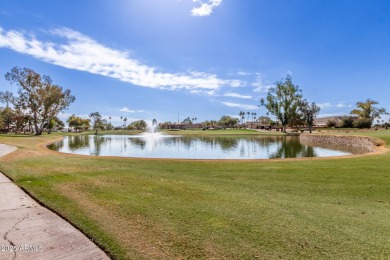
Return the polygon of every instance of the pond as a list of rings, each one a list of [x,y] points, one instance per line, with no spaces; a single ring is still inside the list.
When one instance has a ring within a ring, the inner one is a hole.
[[[140,135],[91,135],[69,136],[65,137],[62,141],[49,145],[48,148],[59,152],[83,155],[132,157],[139,158],[168,158],[191,159],[263,159],[286,158],[319,157],[339,156],[363,153],[367,151],[350,147],[345,147],[325,145],[309,145],[301,143],[299,137],[295,136],[252,136],[248,137],[238,136],[221,136],[217,137],[164,135],[160,133],[152,134],[145,133]]]

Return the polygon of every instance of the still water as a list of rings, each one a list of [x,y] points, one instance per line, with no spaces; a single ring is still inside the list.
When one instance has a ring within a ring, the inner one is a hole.
[[[84,155],[105,156],[114,156],[144,158],[170,158],[193,159],[263,159],[286,158],[317,157],[339,156],[366,152],[363,150],[357,150],[351,147],[308,145],[300,142],[299,137],[264,136],[250,137],[236,137],[232,136],[216,137],[194,137],[171,135],[158,134],[130,135],[107,135],[99,136],[91,135],[71,136],[65,137],[62,141],[49,145],[47,148],[61,152]]]

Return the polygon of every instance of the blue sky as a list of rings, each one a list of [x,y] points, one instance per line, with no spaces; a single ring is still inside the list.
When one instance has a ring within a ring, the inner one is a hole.
[[[258,107],[260,98],[265,97],[269,87],[290,73],[294,83],[300,86],[306,99],[321,105],[321,116],[349,114],[357,102],[371,98],[378,101],[380,106],[390,110],[390,1],[368,0],[208,0],[82,0],[53,1],[1,0],[0,8],[0,89],[16,92],[16,87],[7,82],[3,75],[15,66],[31,68],[42,74],[51,76],[55,83],[71,90],[77,99],[61,117],[66,118],[72,113],[82,116],[97,111],[106,117],[112,116],[114,124],[119,122],[119,116],[127,117],[129,122],[139,119],[165,121],[177,121],[179,113],[180,119],[197,117],[199,121],[218,119],[223,115],[237,115],[241,111],[256,112],[258,116],[265,115],[265,109]]]

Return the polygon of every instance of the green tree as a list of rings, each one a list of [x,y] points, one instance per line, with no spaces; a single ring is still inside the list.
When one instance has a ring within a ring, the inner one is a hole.
[[[58,129],[62,129],[64,127],[64,123],[57,117],[55,117],[51,119],[50,122],[47,123],[47,125],[45,125],[45,127],[48,131],[48,134],[51,134],[51,132],[53,129],[53,128],[57,127]]]
[[[5,107],[7,108],[2,109],[1,114],[0,112],[2,119],[3,123],[6,128],[6,132],[8,133],[10,129],[10,125],[15,121],[15,111],[9,107]]]
[[[46,124],[60,112],[68,108],[71,103],[74,102],[75,98],[68,89],[64,90],[59,86],[53,83],[52,79],[48,76],[42,76],[33,70],[28,68],[24,68],[14,67],[10,72],[6,73],[5,78],[13,84],[15,84],[21,88],[18,91],[18,97],[16,106],[25,111],[32,116],[33,123],[35,128],[35,135],[41,135],[45,124]]]
[[[264,106],[268,110],[270,114],[274,115],[279,122],[281,123],[283,132],[286,132],[286,126],[289,124],[297,117],[300,100],[302,99],[302,92],[299,88],[292,83],[292,77],[289,75],[287,75],[286,79],[283,81],[276,82],[276,86],[269,89],[266,101],[262,98],[260,101],[260,106]]]
[[[67,120],[68,125],[76,130],[76,132],[80,131],[84,131],[90,128],[90,119],[84,119],[80,117],[78,117],[73,114]]]
[[[218,122],[218,126],[219,125],[226,128],[230,127],[234,127],[238,123],[238,119],[227,115],[223,115],[225,116],[222,116]]]
[[[90,116],[92,123],[92,127],[94,131],[95,129],[95,134],[98,134],[98,131],[105,128],[106,123],[104,119],[102,119],[102,117],[99,112],[94,112],[90,114],[89,113],[89,118]]]
[[[107,125],[105,127],[106,130],[113,130],[114,128],[114,127],[111,123],[107,123]]]
[[[271,125],[271,123],[272,121],[270,117],[266,116],[261,116],[258,118],[258,122],[259,122],[264,125]]]
[[[353,126],[357,128],[371,128],[372,124],[372,120],[369,118],[359,118],[354,121]]]
[[[314,120],[319,112],[320,111],[320,107],[318,106],[313,102],[310,104],[307,100],[303,99],[305,100],[301,100],[299,106],[299,110],[302,116],[302,118],[305,123],[309,129],[309,132],[312,133],[312,127],[314,124]]]
[[[16,127],[15,132],[15,133],[19,133],[22,129],[25,133],[26,129],[26,125],[30,122],[31,118],[24,110],[17,108],[14,111],[14,120],[13,120]],[[29,130],[31,130],[30,128]]]
[[[0,130],[3,134],[4,130],[4,124],[5,126],[3,118],[1,114],[2,111],[0,107]]]
[[[358,115],[359,119],[355,121],[357,127],[362,128],[366,127],[368,128],[372,126],[373,121],[377,118],[381,118],[381,115],[388,114],[384,108],[379,108],[374,105],[380,104],[378,102],[370,99],[368,99],[364,102],[357,102],[356,104],[357,108],[351,111],[351,114]]]
[[[328,120],[326,124],[328,128],[329,127],[333,127],[332,128],[336,126],[337,126],[337,125],[336,121],[332,120]]]
[[[354,125],[354,121],[355,121],[353,117],[349,116],[346,116],[342,118],[342,121],[340,127],[345,128],[352,128]]]
[[[68,126],[74,128],[78,133],[81,118],[75,116],[75,114],[72,114],[66,121],[68,124]]]
[[[147,126],[146,122],[143,120],[138,120],[133,122],[127,127],[130,129],[141,130],[145,130]]]

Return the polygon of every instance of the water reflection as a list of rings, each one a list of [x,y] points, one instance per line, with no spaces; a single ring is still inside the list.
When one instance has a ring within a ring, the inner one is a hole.
[[[304,145],[300,142],[299,138],[290,138],[286,137],[278,142],[276,152],[270,154],[270,158],[291,158],[312,157],[318,157],[317,153],[315,151],[314,147],[310,146]]]
[[[80,135],[82,136],[75,136],[72,138],[68,138],[67,142],[70,150],[73,151],[75,151],[82,148],[89,147],[89,140],[90,136],[84,135]]]
[[[205,159],[252,159],[318,157],[345,155],[364,152],[365,151],[357,151],[350,148],[323,146],[301,143],[298,137],[263,136],[251,137],[234,136],[214,137],[162,136],[164,135],[108,135],[104,136],[88,135],[80,136],[67,136],[63,141],[50,145],[49,148],[55,150],[67,153],[83,154],[87,155],[104,156],[140,157],[153,158],[182,158]]]
[[[127,139],[131,142],[131,144],[143,150],[146,146],[146,140],[145,140],[141,138],[129,138],[131,139]]]

